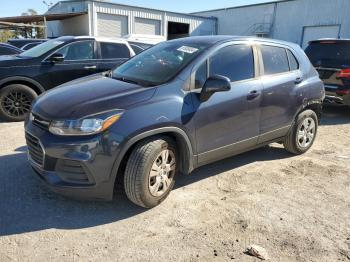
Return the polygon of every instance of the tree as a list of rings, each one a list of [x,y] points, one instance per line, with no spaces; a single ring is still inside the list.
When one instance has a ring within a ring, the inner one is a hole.
[[[9,39],[14,38],[15,38],[16,35],[15,32],[8,30],[0,30],[0,42],[7,42]]]
[[[20,28],[16,30],[16,35],[21,36],[25,38],[43,38],[44,36],[44,28],[36,27],[23,27],[25,28]],[[23,16],[27,16],[38,15],[37,11],[33,9],[28,9],[27,11],[22,13],[21,15]],[[34,22],[33,25],[43,25],[43,22]]]

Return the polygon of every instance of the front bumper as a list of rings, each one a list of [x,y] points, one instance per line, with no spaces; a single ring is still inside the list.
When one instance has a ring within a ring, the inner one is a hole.
[[[120,138],[109,131],[98,135],[82,137],[63,137],[54,135],[30,121],[29,121],[25,123],[25,128],[28,151],[28,159],[31,165],[42,181],[44,181],[53,191],[61,194],[67,196],[80,199],[88,199],[111,200],[113,195],[115,176],[112,172],[113,166],[120,150]]]

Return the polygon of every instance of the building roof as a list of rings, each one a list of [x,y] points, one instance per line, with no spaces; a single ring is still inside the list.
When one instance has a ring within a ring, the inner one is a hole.
[[[24,23],[41,22],[45,20],[47,21],[62,20],[82,15],[87,14],[87,12],[80,12],[78,13],[70,13],[54,14],[34,15],[22,16],[6,17],[0,18],[0,22],[11,23]]]
[[[164,12],[172,14],[189,16],[204,19],[218,20],[214,17],[207,17],[194,14],[184,13],[170,11],[166,10],[150,8],[132,5],[121,4],[116,2],[112,2],[111,0],[66,0],[64,1],[59,1],[51,7],[50,7],[49,11],[53,9],[57,6],[63,3],[78,2],[94,2],[108,4],[121,6],[126,7],[136,8],[144,10],[153,11]]]
[[[208,12],[217,11],[225,10],[236,9],[240,8],[249,7],[265,5],[279,3],[293,1],[297,1],[295,0],[271,0],[273,1],[269,1],[261,3],[249,4],[237,6],[224,8],[213,9],[209,10],[205,10],[201,11],[193,12],[190,14],[196,14]]]

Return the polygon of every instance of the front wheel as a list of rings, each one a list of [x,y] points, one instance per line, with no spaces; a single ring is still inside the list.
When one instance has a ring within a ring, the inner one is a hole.
[[[129,158],[126,167],[124,179],[124,185],[127,196],[133,203],[146,208],[151,208],[159,204],[168,196],[174,185],[175,181],[174,179],[177,172],[177,150],[174,141],[165,137],[163,138],[153,139],[144,141],[136,145]]]
[[[299,114],[294,125],[293,126],[285,139],[284,144],[285,149],[291,153],[296,154],[302,154],[306,152],[310,149],[314,142],[316,137],[318,126],[318,118],[315,112],[311,110],[305,110]]]
[[[23,121],[29,113],[31,109],[32,102],[37,96],[36,92],[32,89],[27,86],[19,84],[12,84],[14,85],[9,85],[5,87],[0,90],[0,118],[4,119],[5,121],[9,121],[13,122],[18,121]]]

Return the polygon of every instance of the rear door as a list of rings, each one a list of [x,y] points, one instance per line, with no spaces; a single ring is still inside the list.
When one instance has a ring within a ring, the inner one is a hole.
[[[125,62],[127,60],[133,55],[131,51],[127,45],[123,43],[103,42],[98,42],[99,50],[98,72],[102,72],[110,70]]]
[[[261,79],[264,88],[262,98],[261,109],[260,134],[259,143],[260,143],[284,136],[289,129],[295,114],[295,109],[297,105],[298,101],[294,91],[297,86],[302,83],[302,76],[299,68],[299,64],[294,55],[290,50],[280,46],[268,45],[263,44],[259,46],[261,54],[261,62],[263,74]]]
[[[345,88],[350,87],[350,83],[349,78],[345,78],[339,77],[341,70],[345,70],[350,69],[350,41],[328,40],[323,41],[319,41],[311,42],[305,51],[310,60],[314,66],[317,70],[321,79],[325,85],[326,95],[334,95],[337,90]]]

